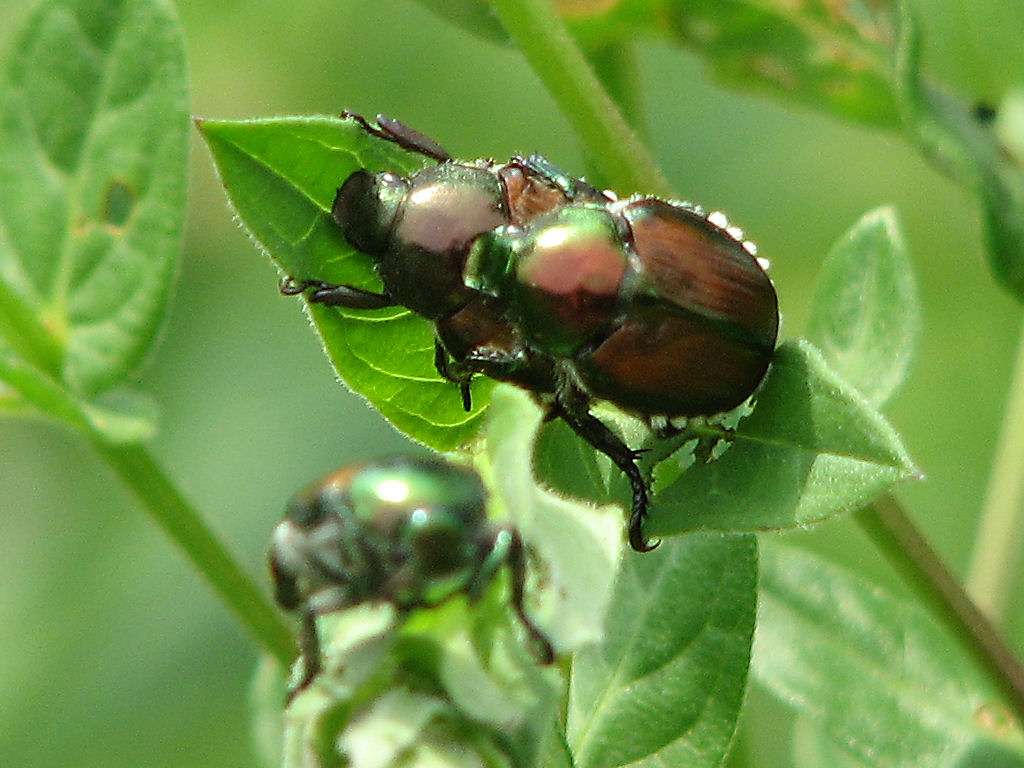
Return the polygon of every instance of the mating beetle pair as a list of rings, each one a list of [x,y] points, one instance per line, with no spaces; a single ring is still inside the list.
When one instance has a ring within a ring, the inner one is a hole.
[[[504,565],[511,569],[511,605],[538,647],[541,662],[550,663],[554,657],[552,646],[527,615],[524,606],[525,552],[517,531],[488,524],[485,511],[486,495],[480,479],[472,470],[437,459],[398,458],[345,466],[294,496],[281,523],[275,528],[269,558],[277,602],[286,610],[302,610],[300,648],[304,664],[303,676],[291,693],[302,691],[320,671],[321,656],[316,624],[317,616],[375,600],[389,601],[401,612],[433,606],[459,593],[478,598]]]
[[[342,182],[331,213],[350,245],[372,257],[384,287],[380,294],[316,281],[286,279],[283,293],[306,293],[308,301],[354,308],[406,307],[437,324],[436,365],[441,376],[459,385],[468,411],[471,377],[477,373],[524,387],[547,409],[549,418],[562,418],[580,437],[610,458],[629,478],[633,495],[628,541],[639,552],[652,548],[642,532],[650,495],[634,451],[590,411],[591,400],[602,399],[646,419],[718,415],[739,405],[755,392],[772,361],[779,321],[776,293],[751,244],[719,214],[706,215],[699,207],[642,196],[621,200],[561,171],[540,157],[514,157],[507,163],[457,161],[437,143],[401,123],[379,115],[375,124],[358,115],[346,113],[369,133],[435,160],[437,164],[407,177],[358,169]]]

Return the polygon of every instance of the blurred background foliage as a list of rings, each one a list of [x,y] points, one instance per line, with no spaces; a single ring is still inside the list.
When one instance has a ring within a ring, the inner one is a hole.
[[[773,265],[788,338],[803,333],[816,272],[829,247],[865,210],[889,203],[903,216],[923,302],[924,338],[910,378],[887,411],[928,479],[899,492],[937,547],[961,574],[966,566],[999,425],[1020,321],[1020,308],[994,284],[982,256],[978,208],[964,191],[937,174],[900,136],[841,124],[825,116],[754,95],[724,91],[710,83],[701,61],[665,43],[640,44],[638,82],[653,151],[676,190],[707,207],[721,207],[754,238]],[[52,426],[4,421],[0,426],[0,648],[0,764],[7,766],[240,766],[252,764],[246,698],[256,658],[253,644],[84,445]],[[183,268],[162,345],[138,378],[162,405],[162,429],[153,451],[252,570],[261,572],[266,537],[292,490],[346,460],[409,448],[382,419],[337,386],[295,302],[277,296],[275,272],[233,224],[207,155],[196,136]],[[188,37],[194,113],[220,117],[336,112],[345,107],[397,116],[439,138],[460,156],[506,156],[515,151],[541,151],[578,174],[585,164],[566,122],[518,54],[449,27],[411,0],[307,0],[190,0],[179,7]],[[925,35],[926,71],[971,97],[997,103],[1008,89],[1024,84],[1023,13],[1019,0],[916,0]],[[755,689],[750,695],[735,765],[789,766],[789,733],[783,710]],[[849,522],[788,536],[880,578],[890,578],[877,555]],[[0,50],[32,6],[32,0],[5,0],[0,15]],[[1024,604],[1018,604],[1009,632],[1016,648],[1024,648]]]

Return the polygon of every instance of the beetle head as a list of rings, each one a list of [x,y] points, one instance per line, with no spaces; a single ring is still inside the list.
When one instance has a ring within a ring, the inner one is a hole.
[[[351,174],[338,190],[332,208],[332,217],[341,229],[346,239],[355,249],[376,257],[381,256],[386,249],[399,210],[409,188],[408,182],[395,174],[386,172],[376,174],[360,169]]]

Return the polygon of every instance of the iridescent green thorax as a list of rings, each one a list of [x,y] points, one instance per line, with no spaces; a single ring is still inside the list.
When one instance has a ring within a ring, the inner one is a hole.
[[[474,471],[438,460],[403,457],[340,469],[297,495],[289,507],[287,521],[294,526],[286,530],[292,551],[280,550],[285,560],[296,561],[305,575],[306,591],[313,594],[322,587],[344,587],[351,602],[378,597],[401,605],[430,604],[464,588],[472,576],[487,529],[484,488]]]
[[[549,354],[571,356],[582,346],[600,334],[613,320],[628,259],[615,218],[602,206],[579,205],[565,207],[536,219],[527,229],[505,228],[479,240],[468,260],[466,279],[468,285],[504,299],[508,304],[508,311],[527,337]]]
[[[721,226],[690,207],[653,198],[639,198],[605,205],[571,204],[535,219],[524,227],[502,227],[476,241],[466,263],[466,284],[506,303],[506,312],[531,346],[570,365],[589,394],[641,414],[706,415],[727,411],[749,398],[762,380],[771,361],[778,328],[778,310],[775,289],[749,248],[728,226]]]

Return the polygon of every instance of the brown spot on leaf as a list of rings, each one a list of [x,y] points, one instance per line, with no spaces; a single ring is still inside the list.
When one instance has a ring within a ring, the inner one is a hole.
[[[107,186],[103,209],[103,218],[108,227],[116,232],[120,232],[128,222],[134,209],[137,199],[135,191],[124,181],[115,179]]]
[[[1000,703],[994,702],[988,702],[978,707],[975,711],[973,717],[977,725],[999,738],[1007,738],[1016,727],[1016,723],[1010,711]]]
[[[557,11],[564,17],[571,18],[582,18],[599,15],[609,11],[619,4],[619,0],[556,0]]]

